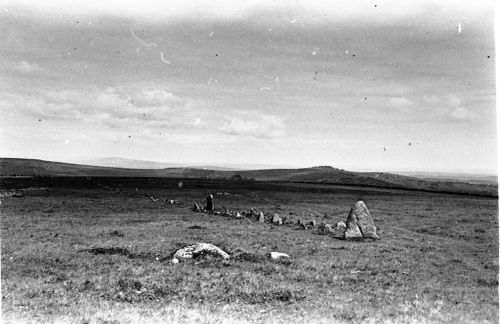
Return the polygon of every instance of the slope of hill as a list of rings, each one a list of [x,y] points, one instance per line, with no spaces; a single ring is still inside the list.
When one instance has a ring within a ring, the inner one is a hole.
[[[6,177],[19,176],[79,176],[102,177],[164,177],[189,178],[227,179],[237,181],[253,180],[260,181],[279,181],[313,183],[390,188],[468,194],[475,194],[491,196],[498,196],[498,184],[473,184],[455,181],[429,181],[407,176],[389,173],[361,172],[352,172],[330,167],[319,167],[296,169],[280,169],[237,171],[215,170],[188,168],[142,169],[135,169],[104,167],[64,163],[27,159],[0,158],[0,176]]]
[[[491,174],[481,174],[467,173],[463,174],[455,173],[431,172],[396,172],[396,173],[407,176],[424,180],[431,181],[445,181],[454,182],[458,181],[463,182],[481,184],[494,184],[498,183],[498,179],[497,175]]]
[[[434,179],[422,179],[403,175],[387,173],[368,172],[370,173],[357,173],[357,174],[388,182],[408,189],[434,191],[439,192],[444,191],[462,193],[480,193],[491,195],[498,195],[497,191],[498,187],[497,183],[492,182],[488,183],[471,183],[450,178]]]

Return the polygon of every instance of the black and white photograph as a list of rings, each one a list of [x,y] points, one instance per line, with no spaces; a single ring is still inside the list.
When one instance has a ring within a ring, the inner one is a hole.
[[[88,0],[0,0],[0,187],[1,323],[72,323],[76,324],[213,323],[499,323],[498,120],[496,108],[496,45],[500,24],[495,18],[496,1],[428,0],[241,0]]]

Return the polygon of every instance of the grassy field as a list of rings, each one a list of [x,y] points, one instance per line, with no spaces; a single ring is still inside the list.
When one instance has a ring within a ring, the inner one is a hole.
[[[180,189],[172,179],[171,185],[163,187],[138,183],[138,193],[131,184],[116,191],[114,185],[86,189],[65,187],[23,191],[23,198],[3,198],[1,208],[1,270],[3,322],[142,323],[232,323],[236,322],[295,323],[367,322],[408,323],[438,322],[469,323],[498,323],[498,199],[392,190],[292,184],[257,184],[243,188],[187,182]],[[267,214],[278,213],[293,222],[298,219],[332,223],[344,220],[356,199],[363,199],[371,211],[381,239],[377,241],[346,241],[315,233],[313,229],[301,230],[290,224],[280,226],[245,218],[239,219],[193,212],[191,208],[194,201],[204,201],[206,195],[219,191],[230,193],[215,197],[216,207],[242,211],[252,207]],[[228,262],[208,257],[171,264],[170,257],[176,249],[197,242],[214,243],[233,256]],[[145,197],[144,193],[157,197],[182,200],[183,204],[171,205]],[[271,250],[290,254],[290,259],[275,261],[266,256]]]

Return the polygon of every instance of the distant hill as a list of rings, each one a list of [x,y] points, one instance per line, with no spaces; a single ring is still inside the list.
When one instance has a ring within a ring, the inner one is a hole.
[[[105,158],[99,158],[95,159],[83,160],[75,162],[77,164],[118,168],[141,169],[161,169],[168,168],[183,167],[182,164],[169,163],[148,161],[123,158],[115,157],[109,157]]]
[[[313,183],[389,188],[469,194],[477,194],[491,196],[498,196],[498,184],[474,184],[457,181],[430,181],[408,176],[389,173],[363,172],[352,172],[331,167],[318,167],[295,169],[276,169],[237,171],[215,170],[196,168],[174,168],[152,169],[121,168],[73,164],[30,159],[0,158],[0,176],[68,176],[151,177],[200,178],[227,179],[237,181],[279,181]]]
[[[224,164],[220,165],[196,163],[176,163],[156,162],[152,161],[131,159],[118,157],[105,157],[107,158],[84,159],[80,159],[64,162],[67,163],[83,165],[98,166],[118,168],[141,169],[154,169],[177,168],[193,168],[214,170],[233,171],[252,170],[276,168],[272,166],[256,164]]]

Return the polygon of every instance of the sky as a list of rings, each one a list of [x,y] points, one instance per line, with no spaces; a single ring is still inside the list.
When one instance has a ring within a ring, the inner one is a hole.
[[[169,1],[86,1],[81,3],[65,1],[0,1],[0,34],[2,38],[0,63],[0,156],[65,161],[94,158],[115,157],[175,163],[201,163],[225,165],[251,164],[299,167],[328,165],[349,170],[471,172],[497,173],[497,145],[495,97],[494,1],[407,1],[403,7],[400,1],[186,1],[181,4]]]

